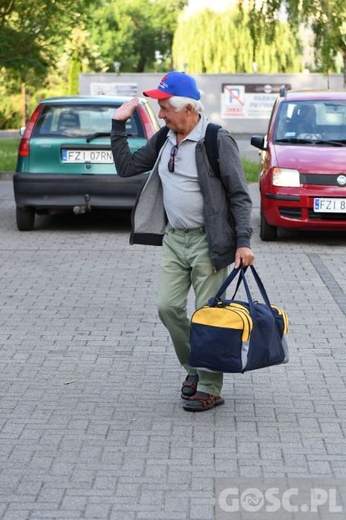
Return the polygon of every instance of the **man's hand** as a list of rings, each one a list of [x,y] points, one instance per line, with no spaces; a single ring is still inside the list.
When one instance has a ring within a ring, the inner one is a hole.
[[[235,264],[234,267],[237,268],[241,266],[246,267],[253,264],[255,257],[254,253],[253,253],[252,249],[245,247],[241,247],[236,250],[235,260]]]
[[[130,100],[122,104],[120,107],[116,109],[112,117],[112,119],[123,121],[127,121],[131,117],[135,110],[137,106],[139,101],[139,97],[135,97]]]

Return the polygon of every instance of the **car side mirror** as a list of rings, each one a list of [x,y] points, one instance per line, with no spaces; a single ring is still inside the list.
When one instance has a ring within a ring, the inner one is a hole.
[[[251,145],[261,150],[265,150],[266,148],[266,138],[265,136],[261,136],[255,135],[251,137]]]
[[[20,136],[23,136],[25,132],[26,127],[24,126],[20,128],[19,132]]]

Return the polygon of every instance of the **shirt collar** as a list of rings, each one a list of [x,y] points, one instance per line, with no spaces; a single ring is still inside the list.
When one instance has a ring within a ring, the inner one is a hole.
[[[208,122],[208,121],[206,117],[207,116],[201,115],[200,119],[196,126],[193,129],[182,141],[189,140],[198,142],[205,134],[206,129]],[[176,134],[173,130],[169,130],[168,134],[168,137],[172,143],[176,143]]]

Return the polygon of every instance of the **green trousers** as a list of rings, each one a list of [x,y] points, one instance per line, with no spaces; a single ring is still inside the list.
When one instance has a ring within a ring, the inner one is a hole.
[[[189,375],[193,375],[197,373],[196,369],[189,367],[188,360],[190,349],[189,333],[190,329],[190,320],[187,313],[188,294],[192,286],[195,296],[195,309],[207,304],[209,299],[214,296],[229,273],[227,268],[214,272],[211,264],[206,235],[203,227],[190,230],[178,230],[167,226],[163,242],[163,248],[159,279],[158,300],[158,310],[160,319],[169,332],[179,361]],[[198,370],[199,377],[198,390],[214,395],[220,395],[223,381],[223,373],[216,373]]]

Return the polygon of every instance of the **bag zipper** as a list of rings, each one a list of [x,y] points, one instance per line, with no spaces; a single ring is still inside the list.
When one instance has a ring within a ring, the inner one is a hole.
[[[250,336],[253,328],[253,324],[252,319],[247,309],[241,306],[242,305],[233,304],[229,304],[224,308],[236,314],[242,319],[244,326],[242,337],[242,341],[249,341]]]
[[[280,316],[282,316],[284,324],[284,328],[283,333],[286,334],[288,333],[288,316],[284,310],[275,305],[271,305],[272,308],[276,310]]]
[[[253,321],[250,313],[248,308],[241,304],[234,302],[228,305],[231,306],[234,308],[234,307],[245,313],[245,316],[249,323],[250,331],[251,332],[253,328]]]

